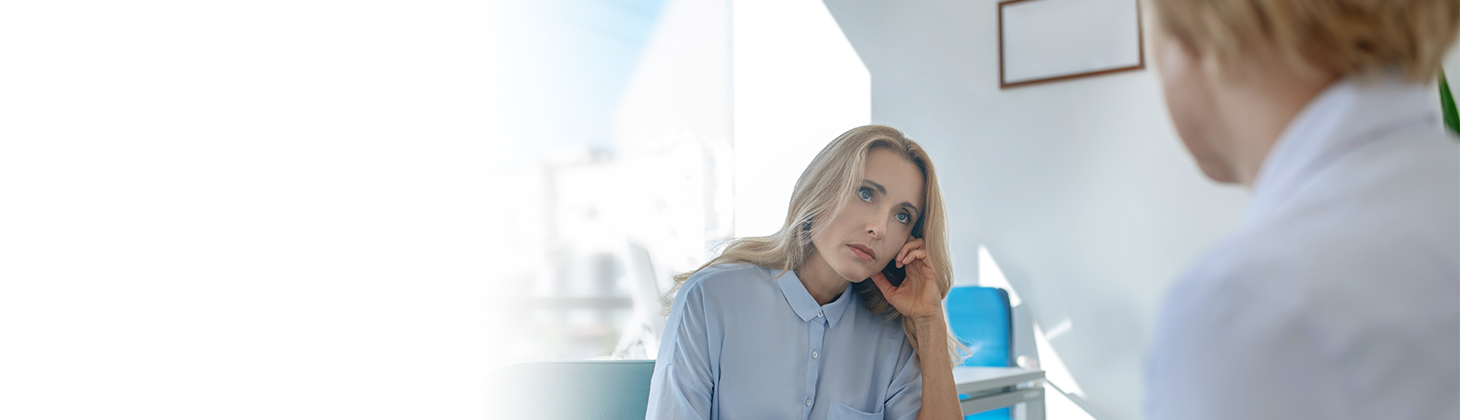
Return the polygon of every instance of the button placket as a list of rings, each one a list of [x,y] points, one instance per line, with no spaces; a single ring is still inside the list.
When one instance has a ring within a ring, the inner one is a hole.
[[[819,351],[824,343],[825,332],[827,324],[825,319],[819,312],[818,317],[809,322],[809,338],[808,343],[811,348],[811,357],[807,362],[807,368],[804,406],[802,419],[807,419],[814,404],[816,387],[819,377],[820,366],[819,359]]]

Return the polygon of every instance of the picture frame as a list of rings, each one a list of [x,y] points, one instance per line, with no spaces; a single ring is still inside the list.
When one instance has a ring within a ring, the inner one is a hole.
[[[1139,0],[1007,0],[999,3],[998,26],[1000,88],[1002,89],[1144,69],[1144,36],[1141,24]]]

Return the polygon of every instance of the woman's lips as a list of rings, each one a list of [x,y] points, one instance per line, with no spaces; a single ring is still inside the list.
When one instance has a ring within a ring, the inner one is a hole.
[[[856,244],[851,244],[847,246],[852,249],[853,253],[857,255],[857,257],[864,260],[864,261],[871,262],[875,260],[875,252],[871,248],[864,245]]]

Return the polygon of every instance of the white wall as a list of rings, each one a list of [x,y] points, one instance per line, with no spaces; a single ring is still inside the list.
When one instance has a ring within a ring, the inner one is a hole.
[[[955,274],[958,283],[977,283],[979,246],[984,246],[1025,305],[1033,321],[1051,334],[1050,345],[1069,370],[1070,378],[1082,389],[1092,413],[1103,419],[1140,419],[1142,358],[1159,303],[1169,283],[1194,258],[1237,225],[1247,197],[1241,188],[1217,185],[1205,179],[1180,144],[1167,118],[1154,75],[1149,70],[1005,90],[999,90],[995,0],[892,2],[872,0],[826,0],[827,5],[872,75],[872,121],[896,126],[927,147],[938,167],[952,219]]]
[[[869,75],[826,7],[818,0],[733,0],[733,119],[735,170],[734,236],[768,235],[779,229],[784,220],[794,183],[817,153],[843,131],[869,123],[871,114]]]
[[[488,81],[495,81],[496,21],[498,5],[479,1],[385,2],[266,0],[253,2],[93,1],[7,3],[0,17],[0,335],[0,418],[283,418],[389,418],[482,419],[490,412],[481,402],[490,333],[483,332],[492,298],[493,250],[513,244],[491,230],[495,187],[507,180],[484,177],[499,132],[486,118],[499,111]]]

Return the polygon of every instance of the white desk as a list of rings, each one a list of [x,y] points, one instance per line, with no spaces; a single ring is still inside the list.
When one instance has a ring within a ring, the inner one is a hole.
[[[1044,371],[1036,369],[1028,369],[1016,367],[959,367],[954,369],[954,376],[957,392],[968,397],[960,400],[962,411],[966,415],[1004,407],[1011,407],[1024,402],[1024,420],[1045,420],[1043,385]]]

